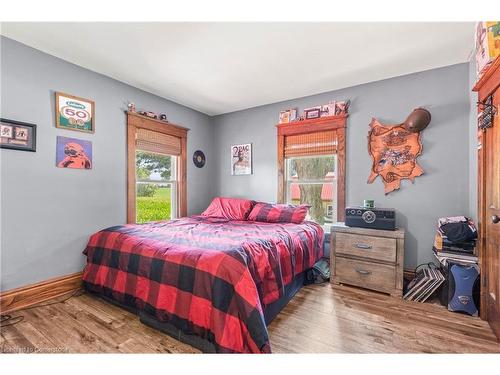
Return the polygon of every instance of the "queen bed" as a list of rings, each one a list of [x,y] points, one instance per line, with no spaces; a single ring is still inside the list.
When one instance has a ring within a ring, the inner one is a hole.
[[[234,209],[234,200],[229,204],[222,198],[216,198],[208,209],[201,215],[154,223],[121,225],[105,229],[92,235],[84,252],[88,260],[82,277],[87,290],[138,314],[142,322],[196,347],[205,352],[234,353],[263,353],[271,351],[267,329],[267,325],[303,285],[304,275],[323,255],[323,229],[315,223],[301,220],[293,206],[257,204],[253,202]]]

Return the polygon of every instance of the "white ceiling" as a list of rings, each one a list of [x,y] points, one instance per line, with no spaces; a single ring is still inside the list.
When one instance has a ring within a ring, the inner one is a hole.
[[[63,59],[208,114],[214,115],[332,90],[467,61],[473,44],[474,24],[470,22],[457,23],[349,23],[70,23],[2,23],[1,34]]]

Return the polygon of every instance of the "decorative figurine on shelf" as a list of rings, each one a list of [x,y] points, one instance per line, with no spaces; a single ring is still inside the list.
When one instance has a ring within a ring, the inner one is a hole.
[[[160,120],[164,121],[168,121],[167,118],[168,117],[164,114],[160,114],[159,117]]]
[[[348,101],[343,101],[335,102],[335,115],[344,115],[348,114],[348,110],[350,105],[350,100],[346,100]]]
[[[135,103],[131,102],[129,102],[127,106],[129,112],[134,112],[134,113],[136,112],[136,108]]]
[[[155,119],[158,119],[158,115],[156,113],[149,111],[140,111],[139,114],[140,114],[147,117]]]

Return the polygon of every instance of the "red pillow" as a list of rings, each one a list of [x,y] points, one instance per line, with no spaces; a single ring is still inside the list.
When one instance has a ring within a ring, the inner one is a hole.
[[[298,224],[303,222],[308,212],[310,205],[298,205],[280,204],[256,203],[249,215],[247,220],[252,221],[268,222],[273,223],[279,222],[288,223],[294,223]]]
[[[245,220],[252,209],[255,203],[255,201],[244,199],[231,198],[215,197],[209,206],[201,215],[208,217],[220,217],[232,220]]]

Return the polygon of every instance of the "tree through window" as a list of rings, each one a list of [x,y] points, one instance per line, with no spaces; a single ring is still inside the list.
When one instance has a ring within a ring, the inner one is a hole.
[[[336,209],[337,196],[336,191],[336,160],[335,155],[325,155],[321,156],[290,158],[287,159],[287,202],[294,204],[306,204],[310,205],[309,213],[310,219],[321,224],[330,223],[337,220]]]
[[[345,180],[346,160],[345,153],[346,115],[324,117],[317,119],[277,125],[278,163],[278,202],[296,204],[305,204],[310,205],[308,220],[313,220],[323,225],[330,223],[344,220],[345,214]]]

